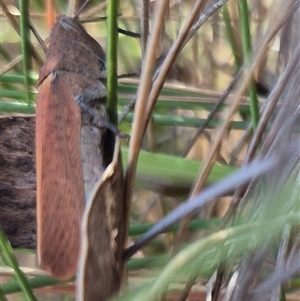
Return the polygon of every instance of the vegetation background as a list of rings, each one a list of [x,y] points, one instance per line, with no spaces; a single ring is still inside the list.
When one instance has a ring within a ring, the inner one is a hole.
[[[119,28],[141,33],[140,39],[119,35],[118,46],[118,74],[137,73],[135,78],[120,79],[118,86],[118,108],[121,130],[131,135],[130,144],[123,143],[122,152],[129,194],[132,203],[129,244],[190,198],[199,194],[209,185],[225,179],[236,170],[257,158],[263,163],[272,156],[281,159],[270,167],[268,175],[252,181],[250,186],[237,185],[236,179],[230,178],[231,192],[221,196],[210,195],[210,202],[185,217],[184,221],[173,228],[163,229],[164,234],[157,237],[128,261],[128,283],[118,300],[299,300],[300,269],[299,228],[299,135],[300,50],[299,39],[300,18],[299,1],[261,0],[137,1],[129,0],[119,2]],[[3,116],[34,114],[37,91],[35,85],[45,54],[27,24],[32,25],[46,43],[51,29],[51,9],[55,8],[58,15],[67,12],[73,1],[19,1],[1,0],[1,46],[0,109]],[[59,283],[36,268],[33,251],[21,249],[12,251],[5,234],[1,232],[1,273],[0,300],[74,300],[74,283]],[[106,49],[107,37],[115,35],[107,31],[106,22],[85,23],[86,30]],[[107,15],[105,1],[90,1],[80,16],[82,20]],[[124,114],[132,100],[136,100],[135,108]],[[137,173],[129,171],[128,166],[134,167],[138,159]],[[244,173],[252,172],[250,166]]]

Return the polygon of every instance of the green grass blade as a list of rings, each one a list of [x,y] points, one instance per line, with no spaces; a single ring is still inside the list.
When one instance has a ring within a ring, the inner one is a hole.
[[[118,0],[112,0],[107,2],[107,15],[108,23],[107,21],[108,33],[107,58],[107,87],[108,99],[107,108],[109,116],[111,122],[116,125],[118,120],[117,115],[117,102],[118,104],[117,91],[118,84],[117,77],[117,56],[118,34],[117,16],[118,12]]]
[[[203,162],[162,154],[152,153],[145,151],[141,151],[140,153],[137,170],[137,176],[136,185],[139,187],[143,187],[151,190],[168,193],[169,194],[176,194],[178,197],[181,193],[184,195],[188,192],[196,177],[198,175],[199,169],[203,167]],[[215,164],[209,177],[208,182],[210,184],[217,181],[235,171],[237,169],[228,165],[224,166]],[[122,159],[125,167],[127,163],[128,153],[128,148],[122,147]]]
[[[242,63],[239,53],[238,48],[236,42],[234,38],[233,28],[232,27],[227,5],[224,5],[222,10],[223,14],[223,18],[226,30],[227,37],[232,50],[233,55],[235,60],[235,65],[237,71],[240,67],[241,67]]]
[[[0,286],[0,300],[3,301],[8,301],[8,300],[5,295]]]
[[[4,74],[0,76],[0,83],[19,84],[24,84],[25,80],[25,76],[20,74]],[[29,78],[30,85],[35,85],[35,84],[37,80],[37,76],[32,76],[30,73],[28,80]]]
[[[156,301],[158,296],[166,291],[171,281],[178,279],[178,275],[182,276],[186,278],[192,273],[198,272],[200,275],[199,266],[201,262],[205,269],[209,266],[211,270],[219,264],[219,260],[225,260],[228,262],[235,260],[246,252],[249,253],[251,248],[256,249],[263,243],[270,238],[270,234],[279,233],[286,224],[295,225],[299,222],[299,214],[287,214],[278,218],[268,220],[256,223],[246,224],[218,231],[208,236],[198,240],[190,244],[171,260],[167,264],[154,281],[150,281],[144,285],[137,291],[133,294],[128,293],[121,297],[114,300],[132,301],[137,300]],[[273,240],[277,239],[276,235],[271,236]],[[211,258],[215,259],[212,266]]]
[[[193,220],[191,221],[188,229],[191,230],[199,230],[210,229],[218,227],[222,221],[218,218],[214,218],[216,219],[202,220]],[[150,223],[148,224],[140,224],[134,225],[136,224],[131,224],[129,230],[129,235],[131,236],[135,236],[144,234],[154,226],[154,224]],[[173,225],[163,233],[171,232],[175,232],[179,229],[179,225]]]
[[[14,102],[12,102],[0,101],[0,114],[5,113],[12,113],[31,114],[35,114],[35,104],[25,104]]]
[[[25,78],[25,86],[26,96],[25,100],[28,104],[29,103],[31,102],[30,93],[30,75],[29,75],[31,68],[31,63],[30,58],[31,60],[30,45],[30,41],[29,20],[29,1],[27,0],[21,0],[20,3],[20,21],[21,41],[21,45],[23,57],[23,71]]]
[[[241,35],[244,60],[247,66],[249,65],[251,58],[252,53],[251,40],[250,24],[249,17],[249,12],[247,2],[247,0],[239,0],[238,5],[240,20]],[[258,124],[259,118],[259,106],[257,94],[256,89],[254,82],[250,86],[249,94],[250,96],[250,109],[253,129],[255,130]]]
[[[15,276],[17,280],[20,287],[24,293],[26,300],[31,301],[37,301],[30,287],[29,281],[19,268],[17,261],[13,253],[13,250],[9,242],[4,234],[2,230],[0,230],[0,240],[1,252],[4,257],[6,262],[12,267],[15,272]],[[2,286],[2,291],[4,291],[3,288]]]
[[[189,127],[198,128],[207,120],[203,119],[200,119],[195,117],[191,117],[168,115],[153,114],[151,119],[154,124],[164,125],[171,126],[176,126]],[[243,121],[235,121],[231,123],[231,129],[242,130],[246,130],[248,126],[248,123]],[[211,120],[208,124],[206,128],[213,129],[213,128],[217,128],[222,122],[222,120]],[[131,122],[133,121],[133,113],[129,113],[126,117],[124,121]]]
[[[54,285],[62,282],[48,276],[39,276],[28,280],[28,282],[31,288],[38,288],[46,286]],[[1,289],[6,295],[15,293],[20,292],[22,291],[22,287],[20,286],[18,282],[14,281],[16,282],[7,283],[0,286]]]

